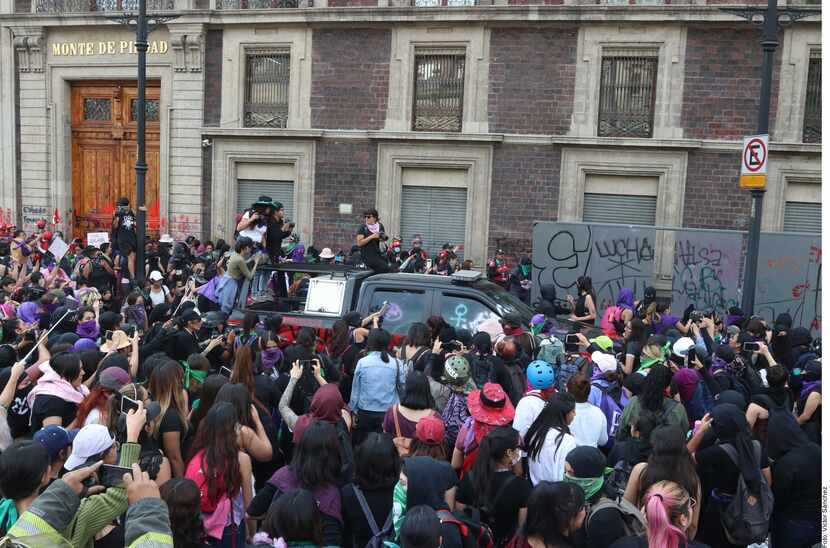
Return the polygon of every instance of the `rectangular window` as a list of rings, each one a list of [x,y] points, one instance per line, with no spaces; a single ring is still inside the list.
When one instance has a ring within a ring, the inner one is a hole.
[[[448,243],[454,245],[465,244],[467,199],[467,190],[463,188],[403,185],[401,195],[401,210],[400,235],[407,244],[416,235],[420,235],[423,241],[423,248],[432,255],[440,251],[443,244]]]
[[[290,220],[294,218],[294,185],[293,181],[277,181],[261,180],[239,179],[237,182],[237,204],[236,208],[237,212],[242,212],[250,208],[253,203],[257,201],[258,197],[262,195],[270,196],[272,200],[277,201],[283,204],[285,213],[283,219]]]
[[[803,130],[803,142],[808,143],[821,143],[821,57],[819,51],[812,51],[809,62],[805,110]]]
[[[278,49],[268,50],[250,50],[246,52],[245,85],[244,113],[243,118],[245,127],[256,127],[285,128],[287,124],[289,104],[290,56],[288,50]]]
[[[590,223],[613,223],[643,225],[654,225],[656,221],[657,193],[658,181],[656,177],[640,176],[625,176],[593,174],[586,176],[585,191],[583,199],[583,222]]]
[[[462,127],[465,68],[465,52],[461,50],[417,50],[415,56],[414,90],[413,97],[413,131],[433,131],[460,132]]]
[[[821,182],[788,181],[786,191],[786,200],[784,205],[783,226],[783,232],[821,233]]]
[[[658,50],[654,49],[603,50],[601,70],[598,128],[598,136],[627,137],[652,137],[653,133],[658,61]]]

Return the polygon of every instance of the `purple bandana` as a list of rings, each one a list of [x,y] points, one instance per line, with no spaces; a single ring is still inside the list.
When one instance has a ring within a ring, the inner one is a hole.
[[[283,352],[278,348],[268,348],[270,349],[263,350],[260,355],[263,370],[270,372],[283,358]]]
[[[821,389],[821,380],[809,382],[803,384],[800,394],[800,398],[807,396],[812,392]]]
[[[100,333],[100,329],[95,319],[77,323],[76,334],[80,337],[84,339],[96,340]]]

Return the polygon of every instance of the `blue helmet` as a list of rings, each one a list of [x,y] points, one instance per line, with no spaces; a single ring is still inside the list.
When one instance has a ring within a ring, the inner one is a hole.
[[[529,363],[527,370],[527,378],[531,386],[535,389],[543,390],[552,387],[555,381],[555,373],[551,365],[542,360],[537,360]]]

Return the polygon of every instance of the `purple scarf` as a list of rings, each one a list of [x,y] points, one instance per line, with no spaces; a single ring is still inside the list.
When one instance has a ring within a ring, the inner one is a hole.
[[[340,490],[335,486],[331,484],[326,484],[317,487],[312,491],[321,512],[336,519],[342,523],[343,521],[342,516]],[[290,466],[286,465],[276,471],[268,482],[276,487],[283,493],[287,493],[300,487],[299,482]]]
[[[714,357],[712,361],[711,370],[713,374],[717,371],[723,370],[727,370],[728,365],[726,361],[719,357]]]
[[[295,263],[302,263],[306,261],[304,257],[305,253],[305,248],[303,244],[298,244],[291,253],[291,261]]]
[[[809,382],[803,384],[800,394],[800,398],[804,398],[810,394],[811,392],[816,391],[821,389],[821,380]]]
[[[124,318],[130,320],[143,331],[147,323],[147,316],[145,306],[136,304],[138,305],[129,305],[124,308]]]
[[[273,370],[277,363],[283,360],[283,352],[278,348],[271,348],[262,351],[260,355],[262,367],[263,371],[269,372]]]
[[[96,341],[100,334],[100,329],[95,319],[77,323],[76,333],[79,337]]]
[[[38,306],[36,302],[28,301],[21,304],[17,312],[18,318],[25,323],[30,324],[39,322]]]
[[[220,278],[219,276],[215,276],[208,281],[208,282],[197,289],[196,293],[215,303],[218,303],[218,298],[216,295],[216,287],[218,282]]]

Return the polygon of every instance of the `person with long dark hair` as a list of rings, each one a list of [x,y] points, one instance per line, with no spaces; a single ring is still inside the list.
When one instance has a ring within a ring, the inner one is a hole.
[[[356,345],[352,344],[350,336],[350,328],[347,322],[341,319],[337,319],[333,325],[331,331],[331,335],[326,345],[326,354],[330,362],[339,370],[340,380],[338,384],[344,401],[348,401],[351,395],[351,388],[354,371],[359,354],[359,350]]]
[[[266,429],[261,418],[262,414],[255,404],[249,391],[244,385],[228,383],[221,387],[216,396],[215,402],[228,402],[235,408],[239,422],[237,441],[240,448],[258,462],[270,462],[273,456],[272,437],[276,437],[276,427],[271,427],[271,437]]]
[[[223,375],[217,374],[213,374],[206,377],[201,389],[200,399],[195,402],[189,416],[189,421],[194,431],[198,429],[199,424],[213,405],[219,391],[224,385],[229,383],[228,378]]]
[[[341,546],[343,523],[341,499],[339,484],[341,477],[342,462],[337,433],[334,426],[324,421],[317,421],[307,428],[295,448],[291,463],[280,468],[257,493],[248,508],[248,515],[255,519],[259,519],[267,513],[270,506],[284,496],[298,489],[307,489],[313,493],[322,515],[324,546]]]
[[[408,369],[424,372],[429,360],[429,355],[432,348],[432,340],[429,327],[425,324],[420,322],[415,322],[410,327],[401,347],[400,355],[402,360],[408,364]]]
[[[373,534],[368,519],[373,519],[379,530],[383,526],[392,510],[393,490],[400,474],[401,463],[397,450],[390,437],[384,434],[369,433],[363,443],[355,449],[355,477],[354,482],[345,486],[341,490],[344,528],[343,533],[343,547],[348,548],[361,548],[367,545]],[[364,510],[364,504],[359,500],[362,496],[371,516]]]
[[[399,403],[394,405],[387,410],[383,423],[383,431],[392,436],[402,455],[405,456],[409,454],[409,448],[415,436],[416,426],[421,419],[436,415],[434,408],[435,403],[432,396],[428,379],[422,372],[412,371],[407,375],[403,393]]]
[[[496,358],[492,352],[492,341],[489,334],[484,332],[478,332],[474,334],[469,351],[465,356],[470,365],[472,378],[477,387],[481,387],[491,379],[491,373],[496,365]]]
[[[567,455],[577,444],[568,427],[575,416],[575,401],[572,395],[565,393],[555,393],[550,398],[542,411],[527,431],[525,438],[525,447],[528,457],[530,479],[535,485],[542,481],[560,481],[564,478],[565,460]]]
[[[287,548],[300,548],[319,547],[324,545],[322,513],[318,506],[314,493],[310,490],[299,488],[280,497],[270,508],[264,522],[263,529],[272,538],[281,538]]]
[[[676,400],[665,395],[666,389],[671,385],[672,373],[670,369],[662,365],[653,365],[647,374],[640,393],[630,399],[624,408],[616,435],[616,441],[624,441],[630,438],[630,425],[636,421],[641,412],[650,412],[656,415],[659,423],[675,426],[684,432],[689,431],[689,423],[684,406]]]
[[[512,428],[504,426],[496,428],[487,434],[482,440],[479,451],[471,471],[463,477],[456,494],[456,508],[474,507],[482,511],[482,518],[491,526],[496,546],[504,545],[525,522],[527,511],[527,503],[532,487],[529,481],[514,473],[514,468],[521,460],[521,451],[519,434]]]
[[[625,499],[638,507],[642,506],[645,492],[655,483],[665,480],[669,480],[679,483],[684,489],[698,500],[702,498],[702,486],[692,457],[686,447],[684,433],[676,427],[668,426],[661,426],[653,431],[650,439],[651,451],[646,462],[635,465],[632,469],[624,495]],[[689,528],[689,537],[694,538],[698,527],[700,512],[700,507],[696,507]]]
[[[171,360],[167,360],[164,364],[154,369],[150,377],[149,392],[154,401],[159,403],[161,410],[161,420],[154,423],[152,435],[158,442],[165,455],[169,460],[174,478],[184,475],[185,465],[183,455],[183,444],[188,431],[186,395],[183,384],[183,369],[179,364]]]
[[[237,441],[237,413],[233,406],[227,403],[219,402],[213,406],[202,421],[191,449],[192,455],[187,467],[186,477],[195,481],[202,493],[200,504],[203,520],[210,545],[216,548],[229,548],[243,546],[249,535],[246,531],[255,532],[255,522],[245,523],[245,511],[252,498],[252,474],[250,457],[242,450]]]
[[[554,482],[543,481],[533,489],[527,502],[527,519],[515,545],[524,548],[574,548],[578,546],[575,536],[583,526],[587,513],[584,492],[578,485],[570,482]]]
[[[66,427],[75,419],[78,407],[89,393],[89,389],[82,384],[84,375],[80,358],[77,354],[65,352],[58,352],[47,362],[40,364],[40,370],[43,374],[38,380],[35,386],[26,397],[31,413],[31,433],[38,431],[41,427],[54,424]],[[45,351],[45,347],[41,346],[41,352]]]
[[[206,535],[202,521],[200,506],[200,491],[198,485],[192,480],[184,478],[176,478],[163,483],[160,489],[161,498],[166,502],[169,512],[170,524],[175,548],[206,548]]]
[[[349,406],[357,415],[357,423],[354,435],[354,443],[359,444],[368,432],[381,432],[385,414],[389,408],[399,402],[399,388],[403,386],[406,376],[402,362],[389,353],[391,338],[388,332],[382,329],[372,329],[369,334],[367,342],[368,354],[357,363],[352,384],[352,391]]]
[[[638,318],[634,318],[626,323],[623,333],[624,345],[623,353],[624,359],[622,368],[625,375],[629,375],[638,370],[640,366],[640,358],[648,336],[647,328],[642,320]]]
[[[597,314],[596,304],[597,304],[596,296],[593,288],[591,276],[580,276],[577,280],[577,298],[574,302],[572,295],[568,295],[568,301],[573,305],[573,309],[570,319],[576,321],[592,326],[595,325]]]

